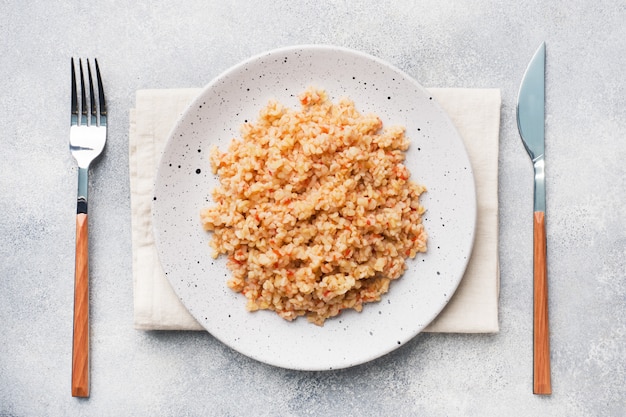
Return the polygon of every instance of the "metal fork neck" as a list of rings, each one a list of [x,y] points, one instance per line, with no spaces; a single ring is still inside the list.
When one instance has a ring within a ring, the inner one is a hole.
[[[77,210],[77,214],[83,213],[87,215],[88,203],[88,168],[79,167],[78,176],[78,187]]]

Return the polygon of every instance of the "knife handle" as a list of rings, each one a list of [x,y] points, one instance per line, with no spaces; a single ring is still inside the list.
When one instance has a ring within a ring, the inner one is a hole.
[[[541,395],[551,395],[550,358],[548,303],[547,262],[547,252],[545,218],[545,213],[537,210],[534,214],[534,327],[533,325],[534,333],[534,394]]]
[[[88,218],[87,213],[78,213],[76,219],[76,250],[74,304],[73,335],[72,366],[72,382],[71,384],[72,396],[77,397],[89,397],[89,277],[88,254]]]

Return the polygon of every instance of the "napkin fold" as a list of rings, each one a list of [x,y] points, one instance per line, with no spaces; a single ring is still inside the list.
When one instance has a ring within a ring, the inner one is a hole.
[[[474,248],[464,276],[454,296],[439,315],[424,331],[430,332],[473,333],[494,333],[499,331],[498,312],[499,286],[498,241],[498,156],[501,98],[500,89],[431,88],[430,92],[448,114],[464,141],[473,168],[477,191],[477,219]],[[151,206],[156,170],[169,133],[182,113],[201,90],[194,88],[181,89],[137,90],[135,108],[130,110],[129,149],[129,169],[130,175],[134,303],[134,327],[143,330],[204,330],[187,311],[170,285],[160,265],[152,232]]]

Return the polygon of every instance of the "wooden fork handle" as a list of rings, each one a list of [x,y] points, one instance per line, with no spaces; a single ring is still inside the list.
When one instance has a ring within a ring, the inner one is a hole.
[[[76,254],[74,300],[73,339],[72,364],[72,396],[77,397],[89,397],[89,277],[88,254],[88,218],[87,213],[78,213],[76,220]]]
[[[549,327],[548,310],[547,255],[545,217],[545,213],[537,210],[534,214],[534,327],[533,325],[534,333],[534,394],[543,395],[551,395],[550,359]]]

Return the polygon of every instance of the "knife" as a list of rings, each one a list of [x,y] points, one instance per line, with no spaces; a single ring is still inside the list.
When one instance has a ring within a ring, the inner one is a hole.
[[[534,219],[533,224],[534,282],[533,298],[534,302],[533,315],[533,393],[539,395],[551,395],[551,389],[548,301],[546,225],[545,166],[545,114],[545,41],[537,50],[529,64],[522,81],[518,95],[517,112],[518,129],[524,145],[533,163],[534,169]]]

